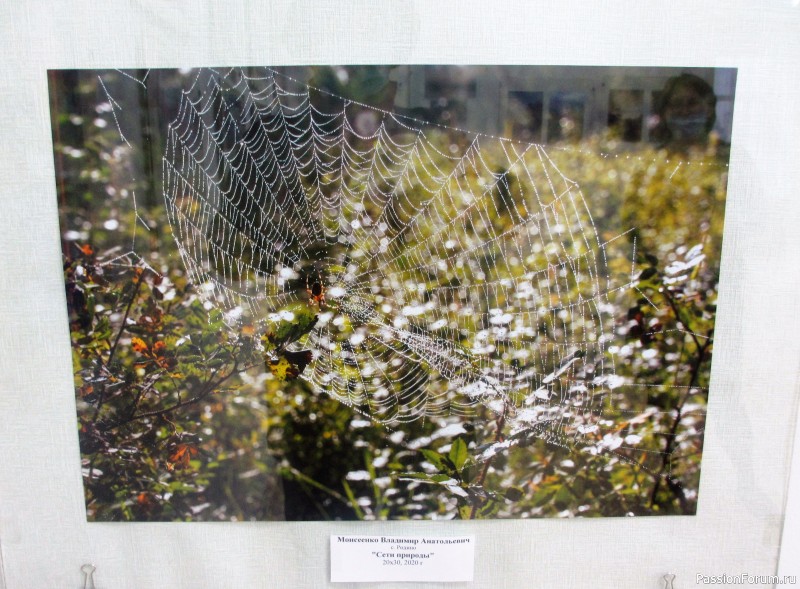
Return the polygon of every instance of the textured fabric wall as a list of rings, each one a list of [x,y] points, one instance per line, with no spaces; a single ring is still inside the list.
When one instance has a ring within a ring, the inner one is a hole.
[[[627,2],[401,2],[288,0],[205,2],[199,1],[60,2],[9,1],[0,5],[0,42],[3,59],[0,87],[0,557],[0,588],[80,587],[80,564],[93,561],[99,588],[328,587],[328,534],[476,534],[478,546],[474,587],[656,588],[663,573],[676,572],[680,587],[695,587],[695,574],[741,573],[770,574],[776,572],[800,373],[800,274],[796,271],[800,243],[800,119],[795,108],[800,91],[800,8],[796,0],[661,3]],[[739,67],[720,299],[699,512],[696,517],[560,521],[556,520],[440,523],[178,524],[86,524],[75,429],[71,366],[61,268],[47,94],[46,68],[305,64],[309,63],[511,63],[528,64],[729,66]]]

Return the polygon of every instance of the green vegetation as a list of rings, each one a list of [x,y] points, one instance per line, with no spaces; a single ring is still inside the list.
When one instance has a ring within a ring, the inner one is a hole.
[[[157,179],[163,147],[151,111],[154,99],[143,86],[128,100],[141,108],[117,112],[92,72],[68,72],[51,76],[54,143],[64,254],[64,270],[75,371],[76,403],[88,520],[186,521],[611,516],[692,513],[696,511],[713,339],[727,167],[716,153],[677,154],[644,146],[628,152],[601,137],[547,151],[560,172],[579,183],[601,241],[611,241],[606,270],[621,288],[609,294],[616,338],[611,343],[616,376],[639,386],[615,389],[604,408],[608,425],[606,437],[567,442],[512,430],[507,405],[496,412],[480,406],[473,416],[423,419],[393,428],[377,425],[356,409],[317,392],[301,377],[306,363],[285,347],[303,340],[318,318],[305,306],[295,307],[263,337],[247,323],[233,330],[189,281],[168,225]],[[516,212],[506,204],[519,177],[490,195],[501,205],[497,223],[513,225]],[[180,76],[163,74],[163,97],[176,93]],[[120,131],[135,147],[129,147],[120,140]]]

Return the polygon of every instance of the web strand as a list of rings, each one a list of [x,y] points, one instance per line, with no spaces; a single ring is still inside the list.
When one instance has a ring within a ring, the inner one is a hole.
[[[630,285],[615,285],[608,274],[607,247],[621,235],[601,238],[581,188],[559,170],[544,147],[430,124],[331,94],[268,69],[261,76],[236,70],[201,72],[183,95],[178,115],[169,128],[163,167],[165,200],[172,231],[187,271],[207,299],[224,311],[231,324],[246,320],[264,328],[265,318],[285,304],[308,304],[304,284],[313,276],[326,288],[326,303],[311,334],[296,345],[310,347],[315,357],[305,376],[314,387],[379,422],[397,424],[431,416],[466,415],[480,407],[499,412],[511,407],[511,429],[563,445],[590,443],[613,389],[634,386],[616,375],[607,343],[613,338],[613,319],[608,313],[610,295]]]

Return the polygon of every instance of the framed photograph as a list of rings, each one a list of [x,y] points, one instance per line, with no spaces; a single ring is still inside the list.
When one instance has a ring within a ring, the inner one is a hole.
[[[455,519],[691,515],[696,512],[714,336],[736,73],[732,68],[407,66],[213,67],[195,70],[51,70],[49,74],[54,153],[87,517],[91,521],[179,521]]]

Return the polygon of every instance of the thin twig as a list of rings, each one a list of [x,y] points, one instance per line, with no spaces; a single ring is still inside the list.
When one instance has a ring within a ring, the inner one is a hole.
[[[508,405],[507,401],[504,401],[503,410],[496,422],[496,430],[493,442],[494,443],[501,441],[504,426],[508,410]],[[482,486],[488,473],[490,467],[497,453],[487,458],[479,475],[473,484],[477,486]],[[474,502],[472,507],[469,519],[471,520],[476,518],[479,507],[478,503]]]
[[[702,347],[695,333],[683,318],[675,300],[667,286],[663,286],[662,293],[673,311],[677,320],[683,325],[693,340],[698,350]]]
[[[240,368],[238,364],[238,359],[235,359],[233,368],[224,376],[214,381],[213,379],[220,369],[216,369],[212,374],[211,379],[200,393],[188,399],[176,403],[170,406],[165,408],[141,413],[133,415],[124,420],[117,422],[104,429],[111,430],[141,419],[166,415],[180,408],[200,402],[213,393],[215,389],[236,374],[240,373]]]
[[[656,476],[656,480],[652,491],[650,503],[651,507],[655,505],[661,481],[671,462],[671,455],[673,451],[678,429],[683,416],[683,408],[699,376],[700,368],[705,359],[706,353],[714,340],[710,336],[700,345],[696,337],[692,337],[698,344],[697,354],[693,365],[689,381],[676,408],[676,415],[668,434],[661,467]],[[686,505],[682,487],[678,482],[673,480],[667,475],[667,485],[681,504],[681,508],[685,511]]]
[[[116,337],[110,349],[109,356],[104,366],[111,366],[117,348],[122,335],[125,330],[129,314],[135,300],[136,300],[142,280],[142,276],[140,274],[128,301],[122,321]],[[101,383],[97,405],[92,417],[92,424],[96,424],[100,412],[105,402],[105,383]],[[100,360],[95,373],[95,379],[98,376],[103,364]]]

